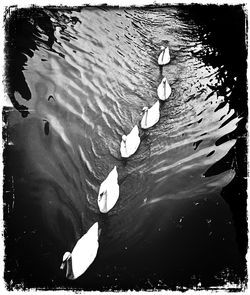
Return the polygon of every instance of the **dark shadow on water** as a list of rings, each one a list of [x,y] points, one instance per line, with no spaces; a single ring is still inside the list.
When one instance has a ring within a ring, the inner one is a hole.
[[[242,256],[243,261],[241,275],[243,281],[246,275],[246,257],[248,241],[247,234],[247,213],[246,209],[247,191],[247,184],[246,180],[247,174],[247,134],[246,127],[248,115],[247,100],[247,87],[246,74],[247,70],[246,15],[245,5],[194,5],[183,8],[184,14],[188,13],[188,17],[194,20],[199,26],[202,39],[203,47],[199,52],[193,53],[196,57],[200,58],[205,64],[219,69],[217,76],[219,83],[218,85],[210,85],[214,93],[224,96],[226,100],[230,105],[242,119],[238,124],[237,129],[223,138],[224,141],[237,138],[236,146],[222,159],[210,168],[205,175],[214,175],[231,168],[235,169],[236,175],[229,185],[223,189],[222,196],[229,205],[234,219],[237,236],[238,246]]]

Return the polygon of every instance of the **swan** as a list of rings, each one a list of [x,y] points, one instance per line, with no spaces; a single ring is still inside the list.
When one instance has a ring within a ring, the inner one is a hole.
[[[121,156],[124,158],[127,158],[135,153],[138,148],[140,144],[139,129],[137,125],[134,126],[134,127],[128,135],[123,135],[122,138],[120,149]]]
[[[162,80],[162,81],[159,85],[157,89],[157,93],[160,100],[164,101],[170,96],[171,92],[171,88],[168,82],[166,77],[165,76]]]
[[[170,58],[169,49],[167,46],[166,48],[163,46],[160,47],[161,51],[161,52],[158,58],[158,64],[161,66],[168,64],[170,62]]]
[[[84,273],[92,263],[96,257],[99,245],[98,240],[98,234],[99,236],[98,227],[98,221],[91,226],[91,227],[77,242],[71,253],[66,251],[63,256],[62,263],[59,269],[64,269],[66,265],[66,278],[72,280],[76,279]]]
[[[143,109],[144,114],[142,119],[141,122],[141,127],[142,129],[146,129],[151,127],[157,123],[159,121],[160,117],[160,109],[159,111],[160,106],[159,99],[151,108],[145,107]]]
[[[98,204],[100,212],[105,213],[106,213],[112,209],[118,200],[119,194],[118,175],[116,165],[104,181],[101,183],[98,196]]]

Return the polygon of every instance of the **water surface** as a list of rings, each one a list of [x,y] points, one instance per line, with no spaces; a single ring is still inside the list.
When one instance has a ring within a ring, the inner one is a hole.
[[[221,190],[235,179],[236,171],[232,161],[213,170],[214,165],[231,153],[237,142],[237,128],[244,117],[230,104],[230,97],[237,82],[237,75],[229,75],[223,64],[213,64],[206,62],[204,50],[217,51],[215,47],[204,44],[206,39],[202,31],[184,8],[176,7],[141,9],[88,8],[67,10],[36,10],[34,16],[24,15],[20,53],[24,61],[18,84],[11,83],[12,99],[19,110],[10,109],[7,113],[7,169],[9,184],[12,188],[12,198],[7,202],[9,238],[7,244],[6,279],[12,287],[24,281],[24,286],[65,286],[87,290],[172,288],[202,284],[203,287],[219,286],[230,280],[238,284],[243,262],[237,243],[233,217],[230,208],[221,195]],[[63,253],[73,248],[76,242],[96,220],[102,229],[98,254],[95,261],[83,276],[72,282],[66,280],[63,272],[59,269]],[[147,131],[141,131],[141,144],[137,153],[126,161],[122,160],[119,152],[121,137],[140,122],[142,108],[153,104],[157,99],[156,89],[165,75],[173,91],[167,102],[161,105],[161,118],[157,125]],[[120,197],[115,207],[106,215],[100,214],[97,205],[98,187],[114,166],[118,167],[120,192]],[[160,45],[170,46],[171,62],[161,70],[157,64]],[[217,85],[223,85],[223,75],[232,80],[223,93]]]

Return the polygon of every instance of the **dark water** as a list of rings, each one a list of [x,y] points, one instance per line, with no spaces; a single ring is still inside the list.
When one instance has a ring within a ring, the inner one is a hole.
[[[7,58],[6,79],[8,94],[14,107],[4,108],[6,150],[5,151],[4,218],[6,222],[5,241],[6,248],[5,279],[9,287],[68,287],[89,290],[163,289],[198,286],[202,288],[218,287],[230,283],[240,290],[245,279],[246,225],[246,191],[245,127],[247,115],[246,80],[246,50],[244,46],[244,14],[241,7],[172,6],[164,7],[115,9],[106,7],[63,9],[32,9],[15,11],[6,21],[6,54]],[[67,281],[59,268],[63,253],[72,249],[78,238],[85,233],[96,220],[102,229],[98,254],[94,262],[84,275],[75,281]],[[137,153],[125,162],[121,159],[119,151],[122,134],[127,133],[140,121],[142,106],[151,106],[157,99],[156,89],[164,75],[173,89],[169,100],[161,106],[161,117],[159,123],[148,131],[142,133],[141,144]],[[118,168],[120,191],[118,203],[106,216],[98,212],[97,200],[99,186],[115,164]],[[160,45],[170,46],[171,62],[161,71],[157,64]],[[226,32],[227,23],[232,22],[232,13],[234,29],[229,41]],[[208,12],[214,19],[205,18]]]

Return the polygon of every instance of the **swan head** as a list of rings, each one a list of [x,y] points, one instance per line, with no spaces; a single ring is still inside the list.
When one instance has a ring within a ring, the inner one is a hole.
[[[127,136],[125,135],[122,136],[122,141],[125,143],[127,139]]]
[[[66,263],[71,257],[71,253],[69,252],[65,252],[63,256],[62,263],[60,267],[60,269],[64,269]]]
[[[164,84],[166,83],[167,79],[165,76],[162,81]]]
[[[160,47],[161,51],[165,50],[165,48],[166,47],[162,46]]]
[[[102,192],[100,194],[98,198],[98,199],[100,202],[103,197],[107,197],[107,189]]]
[[[142,112],[139,114],[142,115],[146,112],[148,111],[148,107],[143,107]]]

